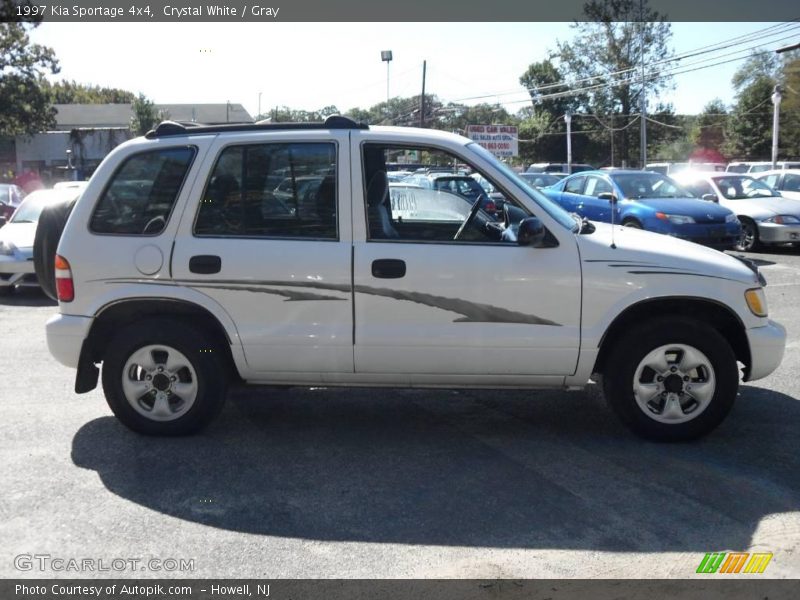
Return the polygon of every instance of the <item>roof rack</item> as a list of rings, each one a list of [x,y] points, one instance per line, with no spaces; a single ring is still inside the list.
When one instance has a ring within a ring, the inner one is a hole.
[[[349,118],[338,115],[331,115],[323,122],[299,123],[274,123],[262,121],[254,123],[231,123],[210,125],[191,122],[164,121],[148,132],[145,137],[149,139],[172,136],[193,135],[230,132],[290,130],[341,129],[369,129],[368,125],[364,123],[358,123]]]

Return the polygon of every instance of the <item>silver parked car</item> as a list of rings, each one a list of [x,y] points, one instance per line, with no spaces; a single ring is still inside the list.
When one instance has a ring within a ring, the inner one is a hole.
[[[729,172],[719,173],[686,172],[678,175],[674,178],[695,195],[704,199],[717,202],[733,211],[741,222],[743,235],[737,247],[738,251],[753,251],[763,244],[800,243],[800,201],[782,197],[780,193],[765,183],[750,175]]]
[[[800,169],[789,169],[785,170],[780,170],[768,171],[755,175],[756,178],[764,182],[774,189],[780,192],[781,196],[796,200],[800,200]]]
[[[73,188],[35,191],[28,195],[19,206],[8,223],[0,228],[0,295],[7,294],[16,287],[35,286],[39,283],[34,273],[33,248],[37,225],[41,212],[45,207],[59,202],[72,200],[81,194],[81,190]]]

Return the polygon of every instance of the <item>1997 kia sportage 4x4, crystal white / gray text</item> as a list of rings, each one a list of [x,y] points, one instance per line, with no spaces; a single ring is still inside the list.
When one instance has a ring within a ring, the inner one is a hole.
[[[709,432],[722,421],[734,402],[741,373],[745,382],[765,377],[781,363],[786,330],[768,319],[763,279],[753,265],[702,246],[652,233],[585,221],[562,210],[477,144],[456,135],[423,129],[364,126],[338,116],[321,123],[200,126],[165,122],[145,136],[118,146],[101,164],[71,212],[58,244],[54,270],[60,313],[47,322],[49,351],[63,364],[77,369],[76,392],[95,388],[101,362],[103,390],[112,410],[130,429],[149,434],[186,434],[206,425],[221,408],[231,378],[251,384],[513,388],[581,388],[592,378],[602,381],[605,397],[621,419],[638,434],[657,440],[691,439]],[[483,200],[387,181],[387,163],[423,163],[433,169],[481,174],[504,197],[502,215],[483,212]]]

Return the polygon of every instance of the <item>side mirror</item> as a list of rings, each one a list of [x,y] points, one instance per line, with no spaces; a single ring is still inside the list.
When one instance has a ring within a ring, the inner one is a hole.
[[[598,199],[605,200],[607,200],[613,204],[617,202],[617,198],[616,197],[613,193],[609,192],[603,192],[597,195]]]
[[[718,202],[718,198],[715,194],[709,193],[708,194],[704,194],[700,197],[705,201]]]
[[[531,246],[536,247],[542,244],[544,240],[546,232],[544,225],[537,217],[528,217],[520,221],[517,234],[517,243],[521,246]]]
[[[0,215],[0,227],[1,227],[6,224],[7,221],[7,217],[4,215]]]

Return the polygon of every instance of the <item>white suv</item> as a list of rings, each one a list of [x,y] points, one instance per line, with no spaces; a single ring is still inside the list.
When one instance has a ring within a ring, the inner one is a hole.
[[[752,265],[698,245],[634,229],[589,223],[560,209],[478,145],[458,135],[411,128],[370,127],[332,116],[324,124],[192,126],[169,122],[116,148],[96,171],[69,218],[58,246],[55,270],[61,312],[46,323],[49,349],[60,363],[77,369],[76,392],[95,388],[101,361],[103,389],[112,411],[130,428],[146,434],[186,434],[206,425],[220,410],[231,379],[251,384],[580,389],[592,378],[602,381],[606,398],[620,418],[639,435],[658,440],[690,439],[705,434],[722,421],[736,397],[741,362],[744,382],[765,377],[781,363],[786,330],[768,319],[763,279]],[[385,165],[411,153],[432,167],[465,165],[488,180],[504,197],[503,219],[485,214],[479,204],[447,194],[411,194],[395,197],[388,184]]]

